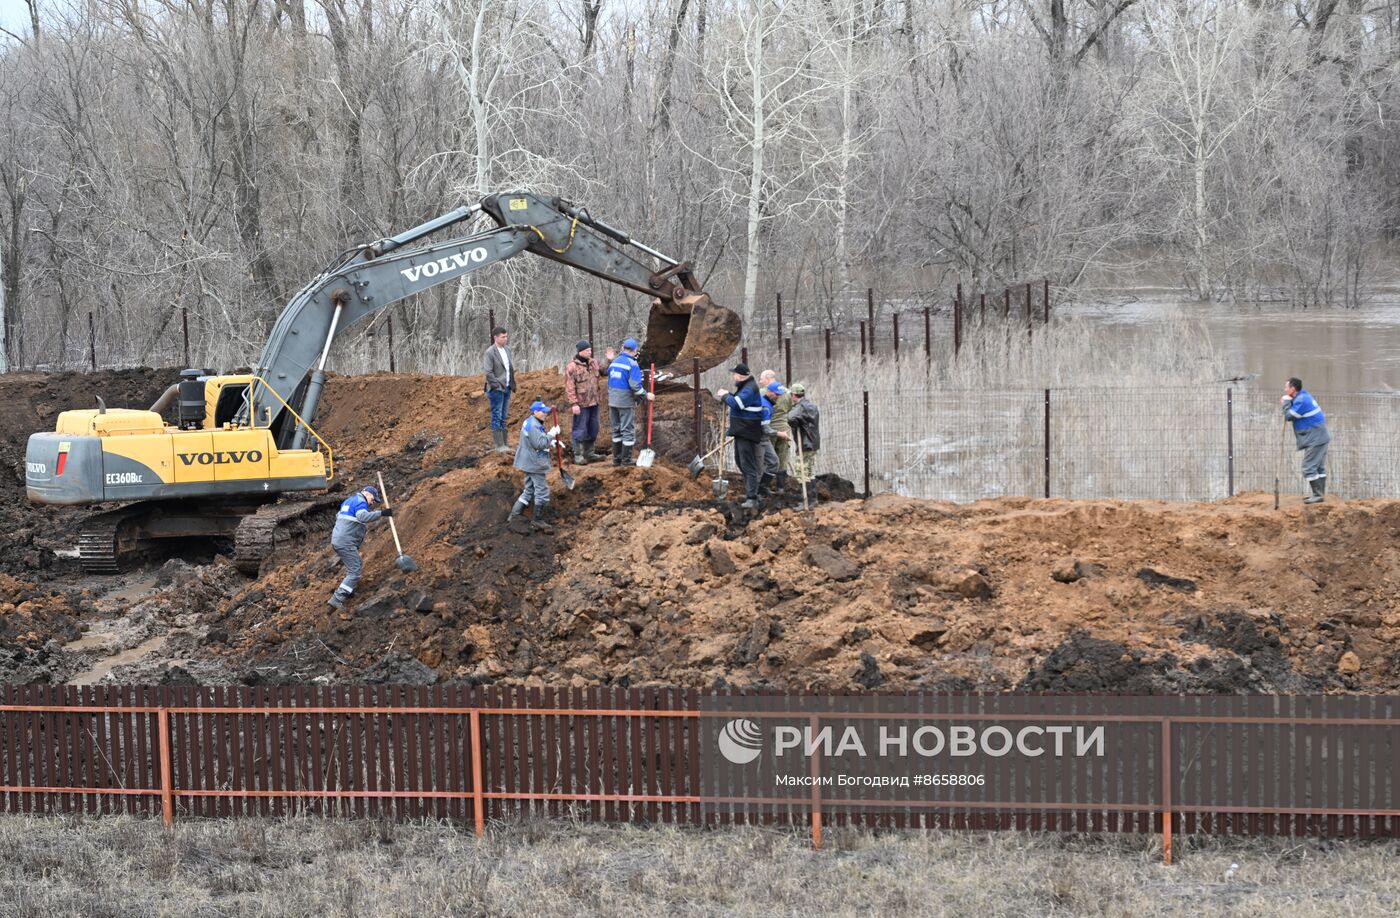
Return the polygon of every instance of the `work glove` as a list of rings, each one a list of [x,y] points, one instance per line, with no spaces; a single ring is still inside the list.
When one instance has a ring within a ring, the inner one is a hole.
[[[382,517],[388,518],[393,516],[393,507],[386,507],[380,511]]]
[[[648,392],[646,395],[646,399],[649,401],[654,401],[654,393]]]
[[[560,427],[556,425],[547,430],[547,435],[553,439],[557,438],[560,432]]]
[[[727,390],[722,388],[717,390],[716,389],[715,397],[718,399],[722,399],[731,393]]]
[[[573,415],[578,416],[581,412],[581,408],[578,404],[573,405],[571,410]]]

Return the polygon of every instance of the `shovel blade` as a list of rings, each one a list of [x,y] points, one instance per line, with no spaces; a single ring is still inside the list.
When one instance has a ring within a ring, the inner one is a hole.
[[[561,469],[561,476],[563,483],[568,490],[574,490],[576,482],[575,477]]]
[[[688,468],[689,475],[692,479],[697,478],[704,468],[704,464],[701,457],[697,456],[690,461]]]
[[[717,499],[725,497],[730,483],[725,479],[720,478],[712,480],[712,488],[714,496]]]
[[[420,569],[413,559],[405,554],[400,554],[394,565],[401,571],[406,572],[415,572]]]
[[[651,448],[646,448],[639,452],[636,462],[637,466],[643,468],[651,468],[655,460],[655,453]]]

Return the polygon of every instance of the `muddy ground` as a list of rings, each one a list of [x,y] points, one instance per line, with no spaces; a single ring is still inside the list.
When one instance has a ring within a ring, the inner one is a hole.
[[[509,683],[809,687],[835,690],[966,689],[1139,692],[1393,691],[1400,686],[1400,502],[1335,502],[1274,512],[1268,495],[1246,495],[1215,504],[1003,499],[962,506],[881,495],[863,502],[839,479],[824,478],[816,511],[802,513],[793,492],[756,514],[713,499],[708,475],[692,481],[683,468],[693,453],[693,392],[680,388],[658,394],[655,439],[661,459],[651,470],[577,467],[574,492],[554,486],[555,532],[512,531],[504,521],[520,482],[509,458],[491,454],[481,379],[388,375],[331,379],[318,427],[334,446],[341,493],[384,474],[396,502],[402,542],[421,570],[402,574],[388,529],[377,526],[366,543],[366,573],[353,606],[338,612],[324,603],[341,575],[322,536],[278,556],[256,580],[241,576],[210,546],[183,545],[181,558],[155,560],[119,577],[85,577],[68,557],[82,511],[30,507],[23,495],[23,439],[66,407],[85,407],[99,393],[113,406],[148,406],[177,371],[136,370],[123,373],[6,376],[0,388],[0,680],[273,683],[311,680],[427,683],[442,680]],[[513,432],[533,397],[563,404],[562,378],[550,370],[525,376],[511,409]]]

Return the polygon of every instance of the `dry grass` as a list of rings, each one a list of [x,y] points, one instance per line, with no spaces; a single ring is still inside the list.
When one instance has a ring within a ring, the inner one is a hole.
[[[1325,845],[1314,840],[1204,840],[1181,852],[1178,867],[1160,866],[1155,840],[1141,837],[1071,838],[1056,836],[834,832],[825,851],[812,851],[803,833],[753,829],[706,831],[533,822],[494,827],[484,842],[455,827],[338,821],[184,821],[168,832],[152,820],[3,817],[0,821],[0,915],[202,916],[579,915],[840,915],[899,914],[1003,916],[1040,915],[1291,915],[1393,915],[1400,909],[1400,848],[1394,843]],[[1232,879],[1224,876],[1232,862],[1240,865]]]

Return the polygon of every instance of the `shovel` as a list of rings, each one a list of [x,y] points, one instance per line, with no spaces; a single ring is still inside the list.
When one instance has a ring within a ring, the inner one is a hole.
[[[563,483],[568,490],[573,490],[577,480],[565,470],[563,462],[563,454],[562,445],[561,443],[555,451],[556,459]],[[554,406],[551,406],[550,410],[552,422],[557,426],[557,412]]]
[[[651,397],[648,401],[647,444],[645,448],[639,452],[636,462],[637,467],[644,468],[650,468],[655,460],[655,452],[651,447],[655,384],[656,379],[655,364],[651,363],[650,393]]]
[[[800,478],[803,506],[804,511],[810,509],[808,500],[807,481],[807,468],[803,457],[802,442],[802,438],[800,433],[795,429],[791,431],[794,442],[795,441],[801,474]]]
[[[397,530],[394,517],[390,516],[389,521],[398,556],[395,562],[395,567],[404,572],[416,572],[419,568],[415,561],[403,551]],[[381,495],[383,495],[386,509],[389,509],[389,501],[381,473],[377,473],[378,482]]]
[[[697,478],[700,473],[704,468],[704,462],[723,449],[729,443],[731,438],[725,437],[720,444],[702,456],[697,456],[692,459],[688,465],[688,471],[692,479]]]

